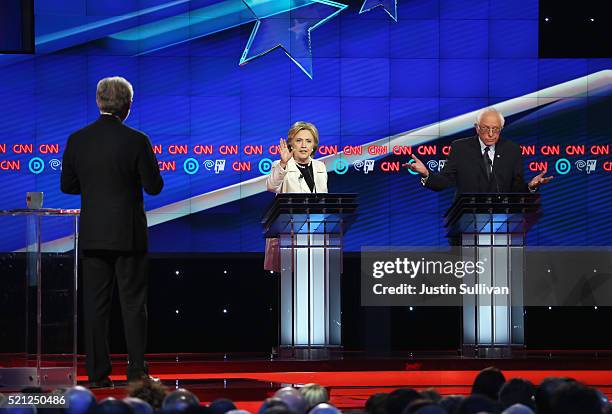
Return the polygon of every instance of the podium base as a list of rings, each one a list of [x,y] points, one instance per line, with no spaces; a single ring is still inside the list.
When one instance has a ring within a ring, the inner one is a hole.
[[[331,358],[333,354],[343,350],[343,347],[339,345],[321,346],[286,346],[284,345],[276,348],[276,353],[277,357],[284,359],[314,360],[329,359]]]
[[[14,367],[10,368],[0,368],[0,389],[21,389],[27,387],[48,387],[52,388],[61,387],[70,387],[76,385],[76,379],[73,374],[74,370],[70,367],[48,367],[39,369],[35,367]]]
[[[516,356],[515,354],[525,350],[525,346],[521,344],[509,344],[507,345],[462,345],[461,349],[459,350],[462,357],[473,358],[481,358],[485,359],[490,358],[512,358]]]

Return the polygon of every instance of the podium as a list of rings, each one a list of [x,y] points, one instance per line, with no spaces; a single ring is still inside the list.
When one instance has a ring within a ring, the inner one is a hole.
[[[267,210],[262,220],[265,237],[279,238],[281,261],[279,319],[279,341],[281,347],[328,347],[341,346],[341,289],[340,276],[342,272],[342,244],[343,236],[355,218],[357,206],[355,194],[336,194],[328,193],[320,194],[289,193],[277,195]]]
[[[34,386],[46,388],[67,387],[76,385],[77,353],[76,325],[77,321],[77,294],[78,210],[40,209],[19,209],[15,210],[0,210],[0,226],[3,230],[0,253],[0,330],[0,391],[6,392]]]
[[[465,277],[464,281],[469,287],[481,284],[509,287],[510,295],[501,299],[490,294],[464,295],[462,317],[462,348],[465,353],[484,349],[486,354],[492,355],[502,353],[514,347],[524,347],[524,329],[523,280],[525,265],[524,249],[526,234],[540,216],[540,195],[535,193],[500,193],[498,194],[464,194],[459,196],[445,214],[445,225],[451,244],[458,245],[461,252],[462,260],[484,261],[489,263],[484,273],[479,275],[475,273]]]

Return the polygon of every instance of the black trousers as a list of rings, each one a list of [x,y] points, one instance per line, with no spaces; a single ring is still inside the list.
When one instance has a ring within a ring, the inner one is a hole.
[[[147,296],[148,292],[147,259],[146,253],[108,251],[104,250],[84,250],[82,254],[83,274],[84,326],[86,353],[86,365],[89,381],[98,381],[110,375],[112,368],[108,340],[112,298],[115,283],[117,282],[129,361],[127,373],[129,379],[135,379],[147,373],[144,357],[147,334]]]

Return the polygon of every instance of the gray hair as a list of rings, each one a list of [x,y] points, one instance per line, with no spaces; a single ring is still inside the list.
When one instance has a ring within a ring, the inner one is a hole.
[[[499,118],[501,123],[501,127],[503,128],[505,123],[505,120],[503,115],[497,110],[493,107],[489,107],[482,109],[478,112],[477,117],[477,123],[480,124],[481,118],[487,113],[495,113]]]
[[[327,403],[329,400],[327,389],[322,386],[318,384],[314,383],[309,383],[298,389],[300,393],[308,405],[309,409],[315,406],[320,403]]]
[[[119,113],[131,104],[133,96],[133,87],[125,78],[116,76],[118,77],[110,77],[100,80],[97,85],[96,96],[96,101],[99,111],[114,114]]]

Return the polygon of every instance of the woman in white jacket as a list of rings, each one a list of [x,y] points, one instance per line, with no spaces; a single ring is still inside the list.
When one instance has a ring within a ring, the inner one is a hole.
[[[319,142],[318,130],[313,124],[306,122],[295,122],[288,132],[286,141],[281,138],[280,143],[280,160],[274,162],[270,173],[267,179],[267,189],[278,194],[283,193],[327,193],[327,172],[325,164],[312,158],[316,152]],[[278,238],[268,238],[266,242],[264,269],[280,272],[280,252]]]

